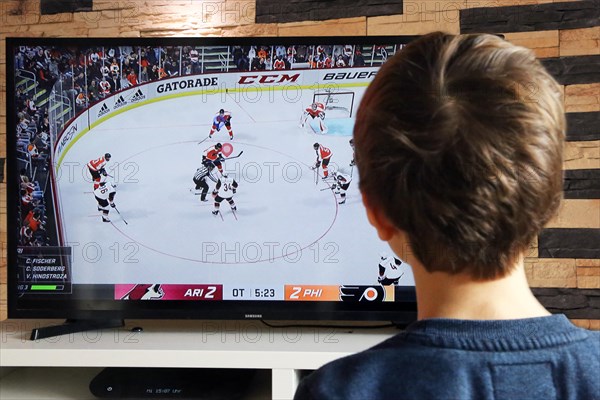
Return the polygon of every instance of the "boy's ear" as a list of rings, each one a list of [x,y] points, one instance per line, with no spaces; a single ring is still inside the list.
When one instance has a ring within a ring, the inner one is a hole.
[[[365,206],[368,219],[370,223],[377,231],[379,238],[383,241],[389,242],[397,231],[397,230],[384,214],[382,210],[376,207],[372,207],[367,195],[361,191],[362,199]]]

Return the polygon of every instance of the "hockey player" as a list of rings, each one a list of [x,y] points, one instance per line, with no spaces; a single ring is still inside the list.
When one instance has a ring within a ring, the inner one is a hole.
[[[400,278],[404,275],[403,268],[404,270],[403,262],[399,259],[393,256],[389,256],[385,253],[381,253],[378,268],[379,266],[379,271],[378,282],[382,285],[398,285]]]
[[[227,175],[229,174],[223,174],[221,178],[218,181],[213,192],[212,193],[215,201],[214,206],[216,208],[212,211],[213,215],[219,215],[220,204],[223,200],[227,200],[231,208],[231,210],[235,212],[237,209],[233,199],[233,195],[235,194],[238,187],[238,183],[232,178]]]
[[[318,143],[314,143],[313,147],[316,153],[317,157],[316,163],[314,169],[318,169],[320,166],[323,170],[323,179],[328,178],[328,165],[332,156],[332,153],[330,149]]]
[[[340,199],[339,204],[345,204],[346,200],[346,192],[348,189],[352,179],[350,176],[343,174],[339,172],[332,172],[332,176],[335,180],[331,187],[334,192]]]
[[[103,182],[106,182],[108,178],[104,175],[101,175],[101,177],[93,181],[93,190],[95,190],[99,188]],[[116,182],[111,184],[116,188],[117,186]]]
[[[206,198],[209,188],[205,178],[210,178],[213,182],[217,183],[217,181],[211,172],[214,168],[214,164],[207,160],[202,163],[202,167],[198,168],[193,178],[193,180],[196,186],[195,187],[196,195],[201,190],[201,196],[200,200],[203,202],[209,201]]]
[[[28,227],[23,225],[20,229],[20,244],[24,246],[31,246],[33,243],[33,234],[32,230]]]
[[[213,165],[218,169],[220,173],[223,173],[222,164],[224,158],[221,152],[222,148],[222,143],[217,143],[216,145],[205,150],[202,157],[202,163],[208,162]]]
[[[112,158],[110,153],[104,153],[106,154],[102,157],[89,161],[87,165],[89,171],[91,175],[94,182],[100,182],[101,175],[106,177],[107,173],[105,167],[108,161]]]
[[[109,206],[115,208],[114,198],[116,193],[115,187],[112,183],[104,181],[105,182],[100,182],[100,186],[94,191],[94,195],[97,201],[98,205],[98,209],[102,214],[102,222],[110,222],[109,216]]]
[[[215,131],[219,132],[224,125],[227,129],[231,140],[233,140],[233,133],[230,122],[231,118],[231,112],[220,109],[213,119],[212,127],[209,133],[209,138],[211,138]]]
[[[313,119],[318,118],[319,123],[320,131],[323,134],[327,133],[328,129],[324,123],[325,115],[325,104],[317,102],[313,102],[310,106],[305,109],[301,118],[300,127],[304,127],[309,116]]]

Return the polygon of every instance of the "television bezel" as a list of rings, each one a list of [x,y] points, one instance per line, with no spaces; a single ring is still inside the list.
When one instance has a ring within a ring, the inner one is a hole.
[[[19,175],[17,165],[16,136],[11,133],[16,122],[14,50],[20,46],[90,46],[184,46],[188,45],[203,46],[226,45],[230,46],[277,45],[390,44],[406,44],[419,36],[395,35],[391,36],[373,36],[241,37],[193,37],[105,38],[101,37],[83,38],[6,37],[6,113],[7,129],[6,142],[7,270],[8,318],[45,319],[49,318],[97,320],[102,319],[205,319],[232,320],[255,319],[275,321],[305,320],[318,321],[392,321],[400,323],[407,323],[416,320],[416,298],[414,287],[406,287],[406,301],[367,303],[326,302],[322,301],[270,301],[254,300],[236,301],[232,300],[214,301],[136,301],[80,299],[65,299],[61,294],[57,300],[49,300],[47,296],[29,299],[20,298],[17,288],[18,204]]]

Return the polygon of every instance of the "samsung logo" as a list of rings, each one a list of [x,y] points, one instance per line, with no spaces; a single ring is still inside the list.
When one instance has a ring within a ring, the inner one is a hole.
[[[245,318],[248,319],[261,319],[263,318],[262,314],[245,314]]]

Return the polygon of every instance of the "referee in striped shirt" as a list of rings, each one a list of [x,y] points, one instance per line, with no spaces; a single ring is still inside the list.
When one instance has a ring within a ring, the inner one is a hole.
[[[203,162],[202,167],[198,168],[194,176],[193,180],[196,186],[195,187],[196,192],[201,189],[201,201],[205,202],[208,201],[206,198],[209,188],[209,187],[206,181],[207,177],[216,183],[217,181],[211,172],[214,168],[214,164],[210,161],[206,160],[208,161]]]

